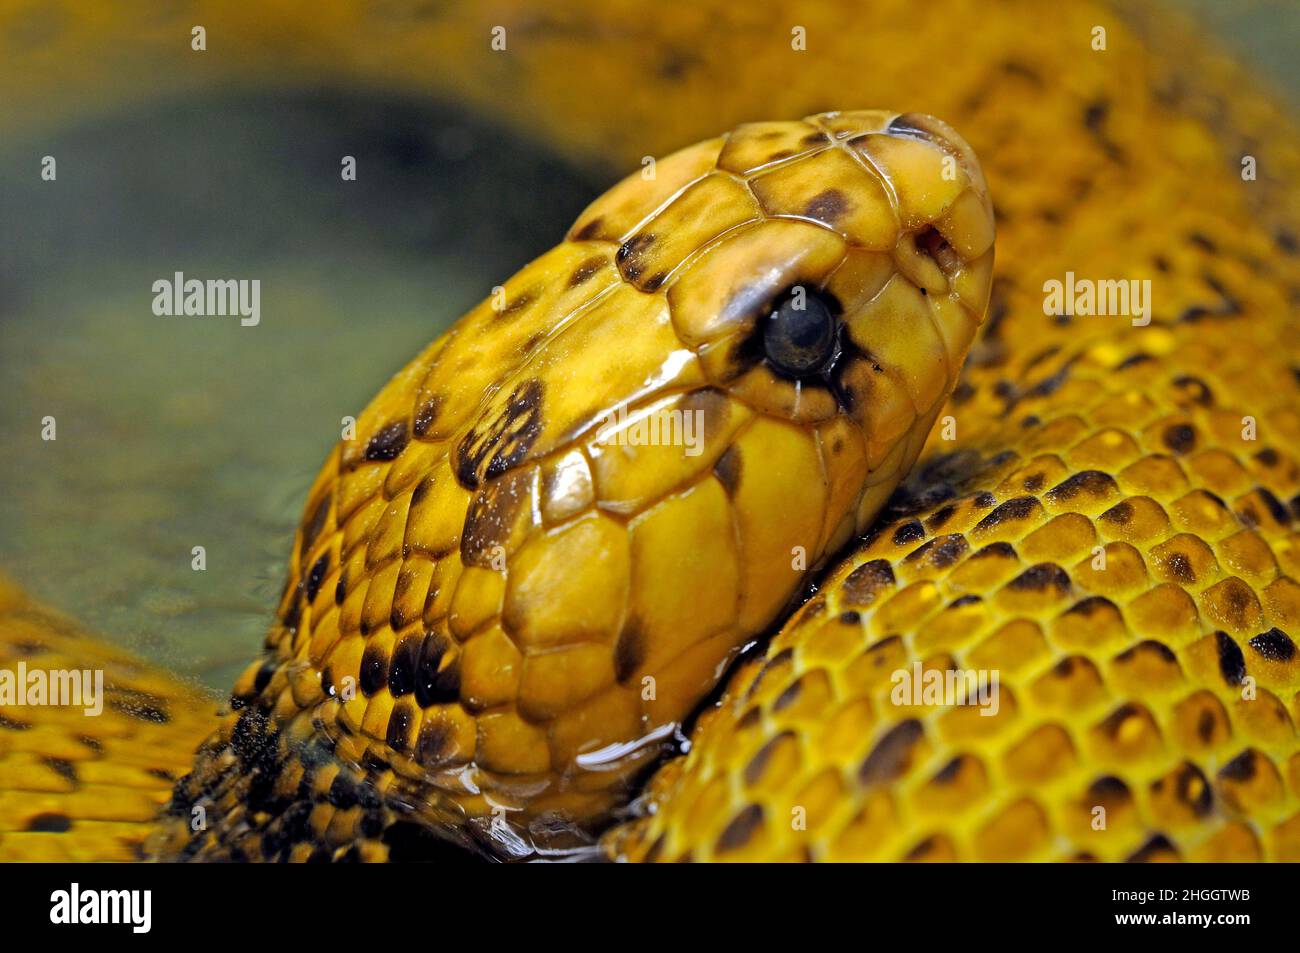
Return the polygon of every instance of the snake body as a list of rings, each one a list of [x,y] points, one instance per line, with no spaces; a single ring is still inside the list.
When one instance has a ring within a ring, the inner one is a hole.
[[[88,850],[202,858],[399,859],[429,856],[447,836],[499,857],[588,845],[616,859],[1300,859],[1300,505],[1300,359],[1290,318],[1297,296],[1294,132],[1263,98],[1225,106],[1205,90],[1244,88],[1236,70],[1167,26],[1080,4],[1067,9],[954,3],[919,24],[886,4],[860,25],[854,7],[673,10],[648,21],[634,5],[450,13],[368,26],[395,46],[458,53],[457,92],[578,151],[600,147],[629,161],[755,117],[818,114],[827,102],[900,102],[950,119],[974,144],[984,168],[948,127],[912,113],[821,114],[805,122],[750,123],[665,159],[600,198],[558,245],[399,373],[358,420],[358,438],[336,449],[309,496],[267,650],[235,687],[231,710],[189,763],[177,759],[202,730],[191,699],[157,672],[98,648],[14,593],[4,594],[5,656],[107,658],[119,714],[98,738],[30,711],[0,726],[0,784],[39,795],[8,813],[0,852],[52,857],[86,821]],[[845,329],[831,378],[815,388],[770,370],[747,343],[779,297],[798,285],[825,295]],[[698,457],[596,441],[593,426],[614,407],[701,411],[708,442]],[[1044,314],[1045,283],[1070,273],[1094,279],[1151,279],[1152,317]],[[998,711],[892,696],[896,672],[996,672]],[[399,85],[429,80],[416,63],[392,55],[333,68]],[[515,26],[516,59],[478,60],[469,48],[497,15]],[[115,754],[163,721],[169,738],[131,777]],[[554,68],[577,48],[600,61],[600,85]],[[688,752],[661,762],[668,729],[692,717]],[[990,273],[992,232],[983,176],[998,206],[998,266]],[[729,671],[740,648],[784,618],[777,634]],[[990,319],[956,380],[991,286]],[[325,69],[308,47],[289,72]],[[790,47],[792,24],[813,38],[806,54]],[[1241,180],[1244,152],[1258,158],[1258,179]],[[342,13],[304,31],[355,27]],[[190,770],[171,791],[146,780]],[[818,591],[786,613],[813,572]],[[168,799],[168,819],[154,826],[147,810]],[[86,785],[106,788],[92,817]]]

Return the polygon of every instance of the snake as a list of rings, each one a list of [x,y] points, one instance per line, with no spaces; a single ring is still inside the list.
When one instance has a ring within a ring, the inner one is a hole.
[[[0,582],[0,664],[100,669],[107,680],[102,717],[51,706],[0,712],[0,859],[292,861],[595,858],[623,861],[1300,860],[1300,348],[1293,317],[1300,298],[1300,138],[1286,112],[1247,72],[1166,9],[949,1],[919,15],[905,2],[643,5],[622,0],[460,6],[269,2],[254,9],[226,3],[180,4],[144,29],[122,17],[38,14],[28,3],[2,4],[13,122],[37,129],[104,101],[184,93],[215,82],[351,82],[454,96],[580,161],[597,155],[635,170],[582,211],[560,243],[507,280],[387,382],[329,456],[307,495],[266,644],[220,706],[159,666],[104,643],[66,617]],[[1079,281],[1134,295],[1119,312],[1074,296]],[[190,22],[204,24],[216,53],[183,67]],[[184,77],[160,92],[149,62]],[[57,83],[44,83],[52,64],[77,64]]]

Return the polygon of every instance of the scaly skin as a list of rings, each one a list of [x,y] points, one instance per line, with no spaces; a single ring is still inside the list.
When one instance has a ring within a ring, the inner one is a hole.
[[[298,24],[289,4],[270,3],[256,13],[205,4],[182,16],[225,38],[224,52],[174,71],[196,86],[237,67],[251,79],[332,77],[449,92],[582,156],[611,156],[625,165],[754,116],[797,116],[836,103],[896,102],[949,118],[979,151],[1000,214],[991,321],[949,406],[955,440],[934,439],[899,504],[756,660],[729,676],[719,706],[696,725],[691,753],[662,767],[637,807],[649,815],[609,832],[602,846],[621,858],[1187,857],[1300,859],[1300,661],[1292,645],[1300,626],[1300,549],[1294,528],[1300,480],[1296,333],[1286,327],[1297,295],[1297,136],[1287,121],[1233,69],[1158,17],[1128,25],[1105,6],[956,3],[914,17],[900,1],[857,16],[854,5],[656,8],[631,3],[500,5],[411,16],[365,15],[329,3]],[[76,62],[111,98],[138,95],[151,84],[142,67],[101,62],[111,51],[176,43],[161,26],[141,35],[108,18],[80,58],[78,24],[37,35],[16,64]],[[1070,272],[1092,279],[1152,278],[1155,319],[1145,328],[1118,317],[1045,318],[1042,283]],[[889,703],[890,675],[914,662],[999,671],[1001,714]],[[38,69],[16,71],[19,121],[41,100]],[[289,31],[306,38],[289,57],[263,37]],[[73,92],[47,97],[50,120],[75,106]],[[509,53],[490,52],[488,30],[507,25]],[[1241,181],[1242,153],[1258,158],[1259,181]],[[790,28],[807,28],[808,52],[790,50]],[[1094,25],[1107,27],[1106,51],[1089,48]],[[1104,546],[1106,570],[1093,569],[1094,547]],[[1243,439],[1243,417],[1254,418],[1256,440]]]
[[[443,830],[506,854],[569,846],[626,801],[634,774],[665,750],[664,733],[685,720],[744,645],[769,626],[823,560],[869,526],[919,452],[985,313],[993,258],[992,211],[975,157],[954,132],[928,117],[864,111],[745,126],[667,157],[648,176],[636,171],[581,213],[564,242],[522,270],[397,375],[358,419],[355,438],[340,443],[311,490],[267,652],[235,685],[234,709],[176,792],[162,857],[258,859],[356,856],[373,860],[409,850],[413,831]],[[842,344],[831,370],[794,380],[778,375],[762,354],[764,323],[774,300],[796,286],[835,303]],[[690,417],[701,441],[636,444],[636,422]]]
[[[4,860],[139,860],[145,856],[144,844],[177,779],[187,770],[195,746],[210,732],[214,706],[203,695],[168,674],[90,636],[71,621],[34,604],[0,576],[0,669],[11,672],[41,670],[98,670],[103,672],[102,714],[86,716],[84,707],[6,707],[0,714],[0,854]]]

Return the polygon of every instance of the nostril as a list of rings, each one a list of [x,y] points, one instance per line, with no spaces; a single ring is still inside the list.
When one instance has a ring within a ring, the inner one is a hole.
[[[929,226],[915,235],[914,241],[918,254],[924,255],[932,259],[946,275],[950,276],[960,269],[961,259],[955,250],[943,235],[933,226]]]

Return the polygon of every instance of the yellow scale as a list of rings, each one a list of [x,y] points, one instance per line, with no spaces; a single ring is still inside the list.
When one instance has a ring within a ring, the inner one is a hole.
[[[455,95],[583,159],[596,155],[628,165],[735,126],[734,133],[659,160],[654,182],[635,175],[597,201],[560,244],[401,372],[359,419],[359,439],[335,451],[308,499],[267,664],[251,669],[152,851],[263,857],[275,798],[305,798],[310,811],[270,844],[290,856],[390,853],[382,833],[400,821],[432,826],[509,853],[553,810],[595,831],[657,746],[633,747],[613,771],[588,771],[579,757],[684,718],[738,648],[780,613],[818,563],[869,524],[919,452],[900,511],[829,568],[822,585],[759,656],[728,675],[720,703],[695,725],[690,753],[661,767],[646,787],[645,816],[607,831],[600,849],[626,859],[1300,859],[1300,586],[1297,337],[1286,325],[1297,280],[1296,129],[1236,68],[1167,21],[1091,5],[949,3],[918,18],[907,3],[743,8],[587,3],[382,11],[209,3],[140,27],[93,7],[43,30],[27,4],[2,4],[11,122],[25,129],[154,92],[163,67],[172,93],[236,75],[248,83],[359,82]],[[6,664],[105,665],[123,704],[91,726],[46,707],[3,716],[0,751],[0,857],[135,856],[211,717],[164,676],[93,643],[7,592],[0,638]],[[759,313],[713,305],[774,269],[773,296],[801,282],[834,299],[854,349],[844,380],[872,396],[849,411],[777,375],[734,376]],[[712,442],[698,458],[593,442],[581,427],[620,403],[703,411]],[[1145,328],[1113,315],[1054,321],[1043,313],[1045,284],[1066,277],[1152,280],[1153,319]],[[997,671],[999,709],[891,703],[892,674],[921,669]],[[988,193],[970,151],[947,127],[885,113],[822,115],[804,123],[736,123],[883,102],[946,117],[981,155]],[[955,378],[992,277],[990,317],[958,382]],[[412,654],[422,687],[393,693],[392,675]],[[998,261],[990,272],[987,195],[998,203]],[[270,791],[253,788],[246,768],[275,763]],[[190,20],[206,26],[209,52],[188,49]],[[192,806],[205,806],[209,828],[191,839]],[[1246,148],[1258,159],[1259,181],[1241,181]],[[802,545],[806,563],[773,557]],[[488,42],[504,24],[506,51]]]

